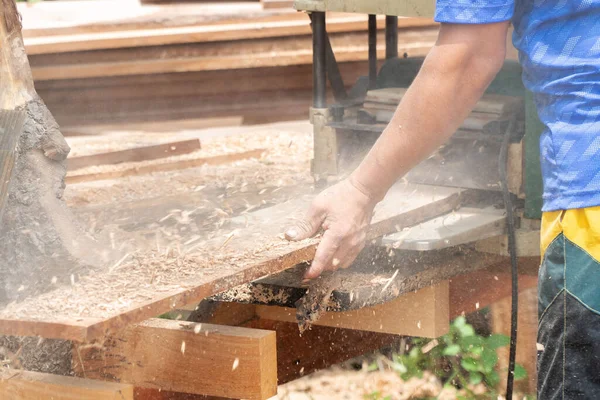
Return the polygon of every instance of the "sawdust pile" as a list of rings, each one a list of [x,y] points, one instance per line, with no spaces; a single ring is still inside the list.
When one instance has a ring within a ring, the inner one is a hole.
[[[425,372],[423,378],[413,378],[405,382],[394,372],[389,370],[369,372],[348,370],[340,367],[334,367],[327,370],[321,371],[282,386],[278,390],[277,400],[351,400],[380,399],[401,400],[435,398],[439,400],[456,400],[458,394],[456,389],[450,388],[443,388],[439,380],[429,372]]]

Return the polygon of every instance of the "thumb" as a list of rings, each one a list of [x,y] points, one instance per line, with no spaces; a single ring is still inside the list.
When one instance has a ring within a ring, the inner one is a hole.
[[[293,226],[286,228],[285,235],[286,239],[292,241],[300,241],[311,237],[317,234],[320,229],[325,217],[324,213],[320,210],[313,206],[312,205],[304,218],[298,221]]]

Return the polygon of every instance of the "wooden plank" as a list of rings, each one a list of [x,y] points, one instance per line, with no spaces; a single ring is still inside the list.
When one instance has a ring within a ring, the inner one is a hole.
[[[265,400],[277,394],[277,361],[275,332],[264,330],[206,324],[160,319],[151,319],[130,327],[116,335],[106,339],[102,349],[84,345],[74,352],[73,361],[74,369],[78,375],[94,379],[124,382],[138,386],[178,392],[233,398],[241,398],[253,400]]]
[[[261,0],[261,3],[263,7],[263,9],[284,8],[288,8],[292,9],[293,7],[293,0]]]
[[[174,27],[165,27],[158,29],[145,29],[60,35],[56,35],[44,37],[30,37],[25,39],[26,49],[29,55],[65,52],[84,51],[104,49],[170,45],[188,43],[197,43],[268,38],[282,36],[311,35],[309,19],[299,15],[297,19],[293,20],[254,22],[238,23],[226,23],[215,25],[197,25]],[[328,20],[328,32],[333,33],[365,30],[367,20],[365,15],[337,14]],[[428,19],[401,19],[398,26],[403,29],[418,27],[437,26],[434,22]]]
[[[61,65],[34,67],[32,72],[35,80],[55,80],[85,78],[104,76],[121,76],[193,71],[208,71],[264,67],[285,66],[312,63],[312,50],[308,49],[280,51],[275,58],[271,52],[257,54],[251,57],[247,55],[237,55],[210,57],[197,57],[165,59],[122,61],[117,62]],[[368,58],[368,49],[366,45],[356,45],[336,50],[336,59],[340,62],[364,60]],[[399,52],[407,53],[414,57],[427,55],[432,46],[432,42],[415,42],[399,45]],[[385,49],[381,46],[378,50],[378,57],[384,57]]]
[[[517,344],[516,363],[524,367],[527,372],[527,378],[523,380],[515,382],[515,388],[522,393],[536,393],[537,385],[537,339],[538,317],[538,306],[537,291],[536,287],[531,287],[519,292]],[[492,304],[490,308],[491,314],[492,329],[494,333],[502,334],[510,337],[511,317],[512,302],[510,297],[506,297]],[[508,367],[509,351],[509,347],[504,347],[497,350],[499,362],[497,368],[500,377],[500,382],[499,389],[502,394],[505,389],[502,385],[506,380]]]
[[[111,164],[117,164],[127,162],[138,162],[165,158],[178,155],[187,154],[200,150],[201,146],[199,139],[189,140],[135,148],[86,156],[74,157],[68,159],[68,169],[74,170],[91,166]]]
[[[92,380],[26,371],[8,370],[0,373],[0,391],[3,400],[40,400],[44,399],[63,400],[133,400],[133,386],[128,384],[96,381]]]
[[[235,326],[241,326],[256,329],[264,329],[277,332],[277,343],[278,385],[283,384],[314,372],[376,350],[393,343],[399,338],[395,335],[384,334],[364,331],[317,326],[301,334],[296,323],[268,320],[256,318],[255,306],[250,304],[213,302],[212,310],[202,315],[199,319],[189,319],[195,322]]]
[[[516,112],[518,109],[523,107],[523,99],[518,97],[492,94],[484,94],[472,111],[480,113],[488,113],[502,115],[510,114]],[[381,104],[385,107],[396,107],[399,103],[406,92],[407,88],[386,88],[368,91],[365,102],[372,106]]]
[[[298,213],[304,213],[314,195],[308,195],[299,197],[272,210],[272,215],[280,215],[279,219],[274,218],[231,231],[226,228],[214,231],[215,239],[194,247],[193,251],[184,247],[181,255],[150,255],[148,264],[143,258],[137,262],[124,263],[117,270],[85,276],[73,285],[59,287],[54,291],[8,305],[0,311],[0,334],[68,339],[75,341],[88,341],[184,305],[198,301],[234,287],[289,268],[313,259],[319,239],[315,238],[297,242],[288,242],[277,237]],[[372,239],[448,212],[459,207],[461,190],[399,183],[394,187],[376,209],[368,237]],[[177,284],[161,283],[150,280],[157,259],[161,265],[179,265],[169,271],[169,279]],[[118,282],[118,290],[111,292],[109,282]],[[127,272],[127,280],[123,280],[123,272]]]
[[[238,153],[233,153],[222,155],[185,160],[127,168],[127,169],[120,170],[78,175],[74,174],[67,175],[65,182],[69,184],[101,180],[122,178],[129,176],[149,174],[151,173],[178,170],[199,167],[205,165],[218,165],[253,158],[259,158],[267,151],[263,149],[257,149]]]
[[[449,289],[448,280],[433,286],[424,288],[415,292],[406,294],[386,303],[351,311],[324,313],[314,325],[400,335],[435,338],[443,335],[449,331]],[[256,307],[256,314],[261,318],[279,321],[296,322],[296,310],[292,308],[260,305]]]
[[[474,312],[509,296],[511,292],[511,276],[507,271],[508,261],[503,264],[503,271],[498,271],[498,266],[486,270],[476,271],[469,274],[457,276],[450,279],[450,314],[451,318],[461,315],[468,314]],[[519,274],[519,289],[524,290],[537,286],[537,276]]]
[[[314,326],[300,335],[297,323],[260,319],[256,319],[244,325],[254,328],[274,330],[277,334],[278,374],[278,381],[280,385],[317,371],[379,349],[395,342],[399,338],[395,335],[347,329],[343,329],[321,326]]]

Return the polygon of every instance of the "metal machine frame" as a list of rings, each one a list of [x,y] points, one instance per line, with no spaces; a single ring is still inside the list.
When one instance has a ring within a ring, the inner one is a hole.
[[[314,127],[314,156],[312,170],[317,180],[338,174],[338,162],[339,150],[342,146],[335,122],[342,121],[344,114],[344,108],[358,105],[363,99],[350,98],[345,88],[326,29],[326,11],[368,13],[368,90],[387,86],[378,75],[377,62],[377,14],[392,14],[386,16],[385,38],[386,44],[386,62],[398,58],[398,16],[434,17],[435,1],[397,0],[296,0],[293,5],[297,10],[309,13],[312,24],[313,40],[313,102],[310,111],[310,120]],[[525,100],[525,134],[523,140],[523,169],[524,215],[529,218],[539,219],[541,215],[541,173],[539,159],[539,136],[543,128],[538,118],[530,93],[526,92],[521,82],[521,68],[516,62],[508,62],[488,89],[488,93],[504,94],[514,96],[522,96]],[[328,78],[336,103],[328,106],[326,97]],[[406,76],[399,79],[411,81],[414,76]]]

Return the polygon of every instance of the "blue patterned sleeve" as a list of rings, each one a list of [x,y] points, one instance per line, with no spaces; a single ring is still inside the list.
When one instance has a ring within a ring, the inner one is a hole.
[[[515,0],[436,0],[435,21],[443,23],[472,24],[481,24],[492,23],[510,20],[513,16]]]

